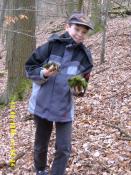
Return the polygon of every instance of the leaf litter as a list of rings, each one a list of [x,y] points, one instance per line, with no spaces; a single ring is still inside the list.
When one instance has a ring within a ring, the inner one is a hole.
[[[84,43],[91,48],[94,62],[94,66],[87,91],[83,98],[75,98],[75,120],[73,123],[72,146],[72,153],[67,166],[66,173],[68,175],[131,175],[131,140],[129,139],[131,134],[131,58],[131,27],[130,25],[131,17],[121,18],[113,19],[108,21],[105,62],[100,66],[100,56],[101,50],[102,34],[98,33],[88,38]],[[28,98],[23,101],[17,101],[15,110],[16,114],[15,120],[17,132],[14,138],[15,140],[15,146],[17,157],[16,165],[14,169],[8,166],[10,155],[10,130],[9,126],[10,122],[9,115],[9,106],[3,107],[0,111],[0,141],[1,139],[0,148],[0,174],[4,175],[34,175],[33,156],[33,148],[35,132],[35,125],[32,116],[27,112]],[[48,159],[48,167],[50,170],[55,151],[54,147],[55,141],[55,129],[52,134],[49,146]],[[5,72],[4,76],[0,77],[0,82],[1,92],[5,90],[3,84],[6,85],[7,78],[7,74],[4,70],[5,64],[5,55],[2,51],[2,59],[0,59],[0,67],[2,72]],[[40,30],[37,34],[37,45],[40,45],[44,41],[40,39],[45,37],[44,31],[42,30],[39,36]],[[1,43],[0,47],[3,51],[3,46]],[[47,33],[45,40],[48,36],[48,35]]]

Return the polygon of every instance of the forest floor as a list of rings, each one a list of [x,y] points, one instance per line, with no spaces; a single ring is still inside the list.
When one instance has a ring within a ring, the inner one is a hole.
[[[131,175],[131,24],[130,26],[131,17],[126,18],[120,18],[112,19],[108,21],[105,63],[100,66],[100,54],[101,50],[102,34],[98,33],[87,38],[85,44],[91,48],[94,61],[94,67],[91,75],[88,90],[83,98],[75,98],[75,104],[76,111],[75,120],[73,124],[73,129],[72,152],[66,171],[68,175]],[[16,102],[16,110],[15,108],[16,115],[15,119],[16,127],[16,134],[14,138],[16,154],[16,165],[14,169],[9,167],[10,151],[11,150],[10,143],[10,114],[11,110],[9,105],[5,107],[0,108],[0,175],[34,175],[33,156],[33,150],[35,127],[34,121],[32,119],[27,110],[29,96],[23,101]],[[0,60],[0,86],[1,92],[4,90],[7,74],[3,74],[5,67],[4,51]],[[54,130],[51,137],[48,156],[48,164],[50,169],[54,154],[55,130]],[[44,32],[40,34],[40,30],[39,32],[37,45],[41,44],[45,36]],[[0,49],[2,50],[2,44]]]

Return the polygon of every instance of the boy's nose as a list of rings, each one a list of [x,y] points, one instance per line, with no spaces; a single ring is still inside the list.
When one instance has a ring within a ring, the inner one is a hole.
[[[79,37],[82,37],[82,33],[80,31],[78,34]]]

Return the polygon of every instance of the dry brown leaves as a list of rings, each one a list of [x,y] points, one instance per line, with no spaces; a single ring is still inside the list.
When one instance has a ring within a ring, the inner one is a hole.
[[[83,98],[76,98],[75,101],[76,111],[75,120],[73,124],[72,154],[67,167],[67,175],[131,175],[131,141],[124,140],[124,138],[117,129],[104,124],[111,124],[120,128],[130,135],[131,131],[131,96],[130,98],[131,90],[131,52],[130,48],[131,42],[130,24],[131,18],[118,19],[109,20],[108,24],[106,48],[106,61],[103,65],[99,65],[101,46],[101,34],[97,34],[87,39],[86,44],[90,46],[92,50],[94,61],[94,66],[87,92]],[[17,133],[15,137],[15,141],[17,154],[23,153],[23,156],[17,160],[14,170],[9,167],[5,167],[0,170],[0,174],[13,175],[34,175],[33,158],[33,148],[35,128],[33,120],[29,120],[25,121],[25,117],[29,116],[27,109],[28,99],[23,102],[17,102],[16,112],[17,114],[16,120],[17,128]],[[1,114],[0,116],[1,120],[0,133],[1,137],[0,152],[1,161],[8,163],[10,157],[9,153],[10,149],[9,117],[9,106],[0,110]],[[55,141],[55,134],[54,131],[50,142],[48,163],[50,169],[55,150],[53,146]],[[38,37],[45,38],[44,34]],[[0,77],[0,81],[4,81]],[[2,89],[2,83],[0,86]]]

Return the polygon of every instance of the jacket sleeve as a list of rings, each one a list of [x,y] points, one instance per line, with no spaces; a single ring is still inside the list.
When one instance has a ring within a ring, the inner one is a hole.
[[[49,42],[46,43],[36,49],[29,58],[25,64],[25,69],[26,77],[34,81],[39,84],[45,83],[44,82],[48,79],[44,77],[43,67],[43,63],[44,64],[48,61],[49,53],[50,55],[49,50]]]
[[[92,70],[93,66],[93,62],[92,55],[90,49],[89,49],[85,47],[84,50],[86,54],[86,62],[84,64],[85,69],[83,73],[82,74],[84,78],[88,81],[89,81],[90,74]]]

